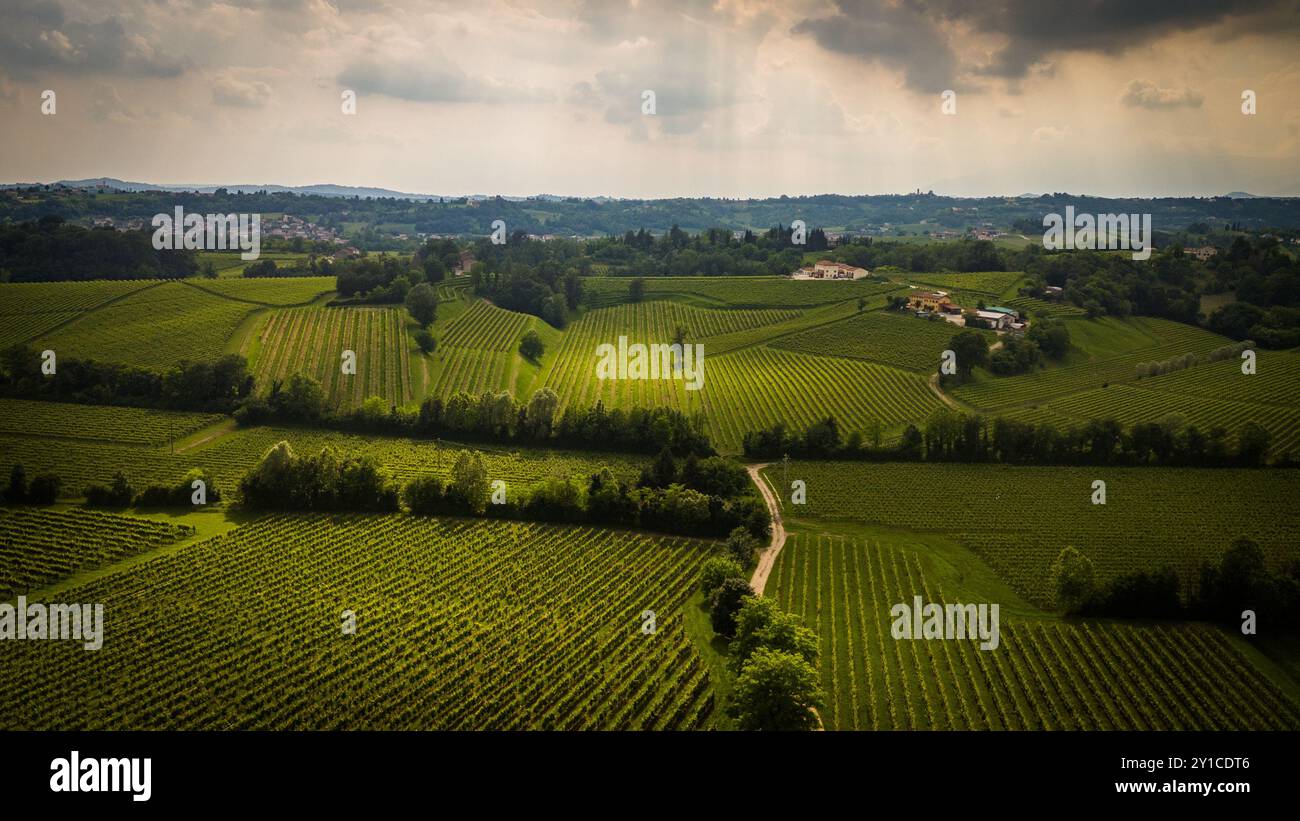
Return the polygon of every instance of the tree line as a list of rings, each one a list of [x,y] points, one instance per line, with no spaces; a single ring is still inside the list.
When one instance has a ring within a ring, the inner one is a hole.
[[[254,379],[243,357],[235,354],[225,355],[211,362],[185,362],[160,370],[82,359],[59,358],[55,375],[44,375],[40,353],[26,345],[15,345],[0,352],[0,396],[103,405],[120,405],[149,408],[227,413],[232,412],[253,395]]]
[[[120,279],[177,279],[194,275],[199,269],[196,252],[188,250],[154,250],[149,230],[119,232],[111,228],[89,229],[67,223],[58,215],[46,215],[37,220],[15,223],[0,223],[0,281],[21,282]]]
[[[250,509],[351,512],[398,512],[404,507],[413,514],[474,516],[565,523],[584,523],[621,526],[694,536],[722,536],[738,529],[765,539],[771,528],[770,514],[762,501],[752,490],[741,466],[719,458],[699,460],[692,456],[678,464],[666,450],[633,482],[618,479],[604,466],[585,481],[553,477],[523,489],[494,483],[480,453],[458,451],[447,480],[431,475],[417,477],[400,487],[385,468],[368,455],[340,455],[329,447],[309,457],[295,454],[288,442],[279,442],[239,482],[240,503]]]
[[[1112,418],[1090,420],[1086,424],[1061,428],[1050,422],[1033,423],[1002,417],[989,417],[941,408],[932,413],[922,428],[908,424],[898,442],[886,446],[856,430],[845,435],[832,415],[799,430],[780,423],[743,436],[744,455],[754,459],[778,459],[785,455],[816,459],[992,463],[1035,465],[1176,466],[1205,467],[1260,467],[1266,464],[1272,438],[1268,430],[1250,420],[1237,430],[1235,444],[1225,426],[1215,425],[1206,432],[1174,413],[1158,422],[1137,423],[1127,427]],[[1274,465],[1290,466],[1294,457],[1289,452],[1274,457]]]
[[[1200,618],[1240,630],[1251,612],[1248,635],[1252,635],[1260,619],[1270,632],[1300,630],[1300,561],[1293,561],[1279,569],[1271,569],[1259,544],[1242,536],[1231,545],[1218,563],[1204,562],[1200,569],[1198,583],[1194,591],[1184,591],[1178,574],[1170,567],[1121,574],[1106,584],[1097,582],[1092,564],[1085,554],[1071,546],[1063,549],[1051,568],[1057,608],[1068,614],[1106,617],[1184,620]]]
[[[240,425],[272,423],[305,423],[347,431],[429,438],[444,436],[473,441],[512,442],[646,453],[656,453],[665,448],[678,455],[709,456],[715,452],[707,436],[703,416],[665,407],[620,409],[607,409],[601,401],[590,407],[568,406],[560,413],[560,397],[550,388],[537,389],[526,403],[517,401],[510,392],[471,394],[459,391],[446,399],[431,395],[416,409],[398,407],[379,397],[371,397],[349,413],[330,410],[320,382],[304,374],[295,374],[285,381],[274,380],[267,394],[250,397],[234,414]]]

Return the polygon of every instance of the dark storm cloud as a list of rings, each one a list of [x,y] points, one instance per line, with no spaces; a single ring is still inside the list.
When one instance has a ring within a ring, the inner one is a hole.
[[[805,19],[794,25],[793,32],[811,35],[822,48],[901,70],[909,88],[927,93],[955,86],[959,70],[1017,81],[1058,52],[1086,52],[1115,54],[1178,32],[1224,23],[1261,32],[1271,30],[1263,21],[1295,7],[1295,0],[1088,0],[1084,2],[1047,3],[1040,0],[905,0],[895,6],[883,0],[837,0],[832,15]],[[1004,35],[1009,42],[982,65],[959,66],[949,39],[953,30],[966,28],[981,35]],[[945,23],[958,25],[945,31]],[[1252,19],[1262,24],[1248,25]]]
[[[54,70],[87,71],[161,77],[176,77],[188,67],[186,61],[168,54],[144,32],[152,31],[145,25],[128,27],[115,16],[92,22],[68,19],[61,5],[51,0],[6,0],[0,11],[0,65],[19,76],[29,76],[32,72]]]
[[[829,17],[802,20],[793,27],[793,33],[810,35],[825,49],[870,61],[902,71],[909,88],[927,93],[938,92],[951,87],[956,60],[934,15],[920,3],[906,3],[895,6],[875,0],[839,0],[837,13]]]

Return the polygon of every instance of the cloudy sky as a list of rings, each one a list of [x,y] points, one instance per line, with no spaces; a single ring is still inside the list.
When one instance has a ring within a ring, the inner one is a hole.
[[[0,182],[105,176],[161,183],[336,183],[432,193],[568,194],[649,197],[903,192],[919,188],[957,196],[1062,191],[1108,195],[1202,195],[1237,191],[1300,196],[1300,0],[1074,0],[475,0],[471,2],[360,0],[4,0],[0,7]],[[1257,114],[1242,114],[1242,93],[1255,91]],[[356,94],[356,114],[343,114],[342,97],[349,89]],[[42,114],[43,91],[55,91],[55,114]],[[944,91],[955,92],[955,114],[942,112]],[[654,113],[644,114],[646,91],[653,92]]]

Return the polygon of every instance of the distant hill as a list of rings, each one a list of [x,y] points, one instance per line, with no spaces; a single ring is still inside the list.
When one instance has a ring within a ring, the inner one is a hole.
[[[223,188],[232,193],[254,193],[260,191],[271,193],[289,193],[335,197],[363,197],[427,200],[452,197],[444,195],[406,193],[383,188],[359,187],[330,184],[322,184],[302,186],[288,186],[269,184],[184,184],[174,185],[129,181],[112,178],[90,178],[77,180],[61,180],[48,184],[68,188],[92,188],[101,187],[130,192],[157,191],[211,193]],[[26,187],[46,183],[17,183],[0,185],[0,188]]]
[[[601,236],[645,229],[661,233],[675,226],[693,232],[715,228],[762,231],[802,219],[809,227],[881,237],[922,236],[927,232],[988,228],[1015,234],[1041,232],[1044,216],[1072,206],[1077,214],[1151,214],[1154,230],[1170,234],[1196,224],[1233,224],[1248,229],[1300,229],[1300,198],[1223,195],[1207,197],[1109,198],[1063,192],[1017,197],[952,197],[934,193],[788,196],[753,199],[690,198],[652,199],[581,198],[547,194],[530,197],[496,196],[442,197],[377,188],[324,184],[305,186],[249,185],[160,185],[109,178],[91,178],[44,185],[43,191],[16,193],[12,184],[0,193],[0,221],[24,221],[52,214],[86,225],[99,218],[144,219],[179,207],[209,213],[286,213],[330,226],[350,225],[352,231],[375,229],[394,237],[397,233],[486,236],[500,219],[513,231],[560,236]],[[96,194],[104,188],[122,192],[110,198]]]

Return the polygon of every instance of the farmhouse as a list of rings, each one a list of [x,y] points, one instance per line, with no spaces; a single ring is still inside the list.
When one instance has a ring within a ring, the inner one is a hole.
[[[1013,324],[1013,318],[1010,314],[989,310],[978,310],[974,312],[976,323],[990,329],[1002,331],[1009,329]]]
[[[1203,246],[1186,249],[1186,253],[1199,261],[1204,262],[1214,257],[1218,254],[1218,249],[1213,246]]]
[[[923,291],[917,290],[908,295],[908,307],[918,310],[925,310],[936,311],[943,310],[942,306],[951,304],[948,293],[941,291]]]
[[[870,273],[867,269],[827,260],[820,260],[813,265],[800,268],[795,274],[795,278],[812,279],[850,279],[854,280],[869,277]]]
[[[1000,306],[987,306],[984,310],[989,312],[1005,314],[1009,316],[1014,320],[1019,318],[1019,314],[1017,310]]]

